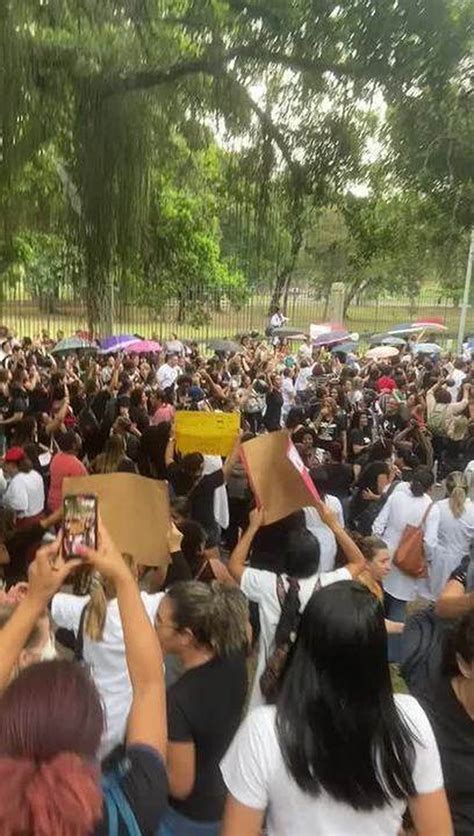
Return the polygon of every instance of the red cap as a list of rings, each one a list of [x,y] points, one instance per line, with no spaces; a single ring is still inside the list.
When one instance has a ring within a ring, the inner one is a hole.
[[[16,463],[22,461],[25,457],[24,450],[20,447],[11,447],[6,453],[4,459],[5,462],[12,462]]]

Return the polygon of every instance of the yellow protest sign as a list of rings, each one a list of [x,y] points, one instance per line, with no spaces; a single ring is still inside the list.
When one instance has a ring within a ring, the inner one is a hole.
[[[175,421],[176,447],[183,454],[194,452],[199,452],[203,454],[227,456],[231,451],[240,427],[240,413],[203,412],[177,411]]]

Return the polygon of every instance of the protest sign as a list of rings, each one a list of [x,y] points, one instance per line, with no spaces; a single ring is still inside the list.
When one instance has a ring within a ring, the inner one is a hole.
[[[111,474],[68,478],[63,481],[63,496],[69,494],[88,493],[95,494],[98,498],[98,507],[100,515],[113,540],[121,552],[126,552],[132,555],[139,564],[150,566],[168,565],[169,553],[167,538],[171,522],[168,489],[167,483],[128,473],[113,473]]]
[[[293,443],[285,431],[280,431],[257,437],[243,444],[241,454],[249,477],[249,481],[259,506],[263,506],[265,513],[265,524],[275,522],[306,506],[314,506],[319,497],[310,477]]]
[[[197,452],[204,454],[226,456],[231,452],[239,431],[240,423],[240,417],[239,413],[177,411],[175,421],[176,447],[182,454]]]

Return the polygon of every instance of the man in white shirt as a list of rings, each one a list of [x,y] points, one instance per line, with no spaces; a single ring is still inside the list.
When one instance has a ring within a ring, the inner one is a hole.
[[[276,307],[270,319],[270,328],[273,329],[281,327],[284,323],[288,321],[288,317],[283,315],[280,308]]]
[[[308,385],[308,381],[312,374],[312,367],[308,360],[302,360],[299,373],[298,374],[295,382],[295,386],[296,394],[300,394],[306,391]]]
[[[159,389],[164,390],[171,388],[175,383],[179,375],[178,358],[176,355],[172,354],[166,357],[166,362],[158,368],[156,375],[156,379]]]
[[[5,456],[3,468],[5,475],[9,481],[7,488],[2,498],[4,506],[13,510],[19,519],[35,517],[43,512],[45,503],[44,485],[42,477],[36,471],[31,468],[31,463],[25,461],[26,457],[22,448],[14,447],[8,450]]]
[[[454,384],[449,388],[452,402],[456,402],[458,399],[459,392],[466,378],[465,365],[464,361],[460,359],[454,360],[454,369],[451,374],[450,377]]]

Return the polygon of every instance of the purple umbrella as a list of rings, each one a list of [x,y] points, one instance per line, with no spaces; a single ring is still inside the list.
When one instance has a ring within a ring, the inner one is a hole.
[[[137,337],[134,335],[124,334],[126,335],[110,336],[100,340],[101,354],[109,354],[127,349],[130,344],[137,342]]]
[[[136,340],[124,348],[127,353],[143,354],[156,353],[161,352],[162,349],[160,344],[158,342],[151,340]]]

